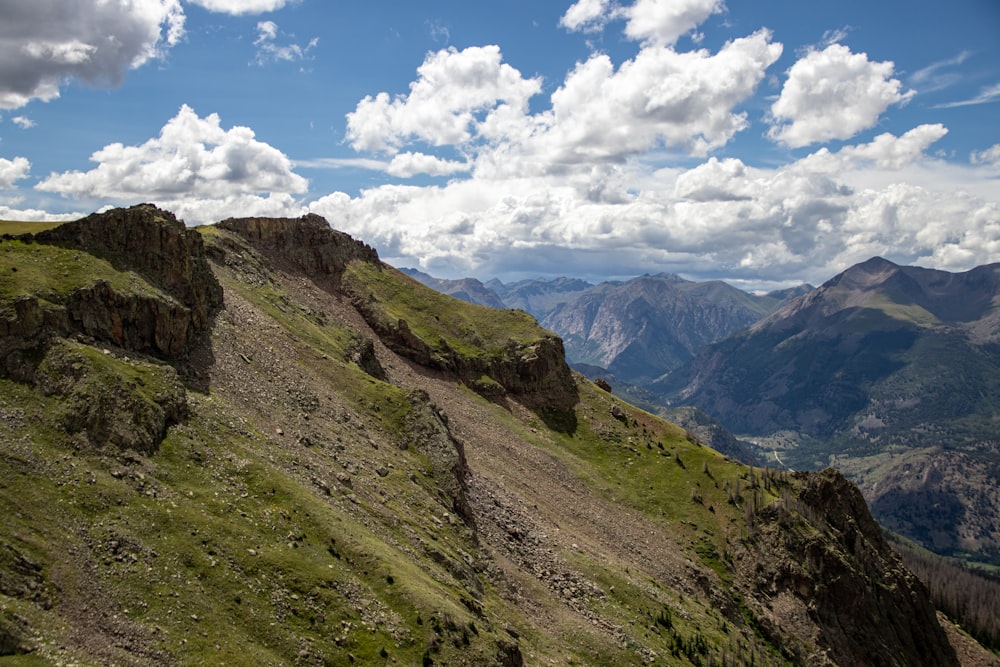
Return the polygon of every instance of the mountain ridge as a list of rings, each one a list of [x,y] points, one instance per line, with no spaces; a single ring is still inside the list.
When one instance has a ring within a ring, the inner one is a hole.
[[[224,297],[202,331],[177,354],[149,355],[112,330],[45,328],[29,347],[12,344],[27,329],[10,303],[32,294],[56,311],[95,281],[106,281],[120,294],[191,306],[164,293],[161,285],[94,257],[84,246],[66,250],[28,237],[0,240],[0,270],[34,278],[2,293],[5,356],[20,354],[21,377],[0,373],[0,505],[7,516],[0,535],[0,644],[10,656],[55,664],[286,664],[399,663],[516,665],[558,662],[597,664],[959,664],[971,654],[947,639],[957,631],[937,620],[923,588],[886,545],[855,489],[837,472],[789,474],[746,467],[688,439],[682,429],[626,404],[567,370],[565,359],[542,352],[550,334],[514,310],[499,322],[495,312],[440,297],[378,261],[376,254],[309,219],[259,219],[200,228],[205,260]],[[173,215],[148,207],[128,210],[179,233]],[[184,405],[158,430],[153,417],[170,402]],[[148,422],[152,441],[117,436]],[[555,405],[545,397],[555,384],[569,380]],[[846,638],[864,631],[863,645]]]

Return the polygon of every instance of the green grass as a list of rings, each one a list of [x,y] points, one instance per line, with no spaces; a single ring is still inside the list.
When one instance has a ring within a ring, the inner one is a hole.
[[[522,344],[539,340],[547,334],[528,313],[518,310],[499,310],[467,303],[435,291],[393,269],[364,262],[354,262],[349,265],[344,280],[353,290],[372,295],[382,309],[387,322],[394,323],[400,319],[405,320],[414,333],[437,351],[447,348],[470,358],[498,355],[511,343]]]
[[[12,239],[1,239],[0,247],[0,302],[9,302],[18,297],[31,295],[46,300],[59,303],[75,290],[92,284],[98,280],[106,280],[115,291],[156,296],[165,299],[170,298],[133,272],[122,272],[115,270],[109,262],[82,251]]]
[[[28,234],[33,234],[55,228],[62,224],[62,222],[36,222],[16,221],[0,220],[0,236],[5,235],[10,235],[14,236]]]
[[[879,294],[875,294],[865,302],[864,308],[877,311],[891,318],[926,328],[940,323],[937,317],[919,305],[899,303],[891,300],[886,296]]]

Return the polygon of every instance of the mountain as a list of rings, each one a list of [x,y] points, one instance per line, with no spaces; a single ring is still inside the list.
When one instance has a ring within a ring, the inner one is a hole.
[[[400,268],[401,272],[442,293],[467,302],[486,306],[498,309],[503,309],[508,307],[494,291],[475,278],[466,278],[455,280],[437,278],[413,268]]]
[[[762,295],[749,294],[720,281],[693,282],[672,274],[644,275],[625,282],[611,281],[594,285],[578,279],[565,278],[528,280],[507,284],[494,279],[484,285],[475,279],[450,280],[438,279],[413,269],[404,269],[407,274],[438,291],[472,303],[525,310],[535,316],[543,326],[557,333],[564,341],[568,358],[577,368],[591,367],[597,375],[613,374],[626,384],[644,385],[688,361],[700,347],[746,327],[775,310],[783,303],[811,289],[803,286]]]
[[[996,425],[1000,390],[1000,264],[982,266],[960,274],[898,265],[878,257],[853,267],[751,326],[748,330],[705,348],[690,364],[664,378],[652,388],[674,401],[701,407],[734,432],[754,439],[790,467],[815,470],[832,464],[848,473],[863,489],[879,522],[936,552],[1000,564],[1000,437]]]
[[[560,277],[553,279],[539,279],[519,281],[505,284],[497,280],[491,280],[485,284],[501,298],[506,307],[522,309],[541,320],[553,310],[563,304],[571,302],[595,286],[581,279]]]
[[[569,370],[560,341],[521,311],[482,308],[440,295],[381,262],[375,252],[312,215],[296,219],[242,218],[188,230],[168,211],[144,205],[108,211],[33,234],[0,238],[0,622],[0,662],[31,665],[342,664],[502,665],[545,664],[970,665],[990,657],[931,607],[926,589],[905,569],[872,519],[857,488],[835,471],[796,474],[747,467],[689,439],[683,429],[632,407]]]
[[[604,283],[588,290],[571,302],[563,303],[541,319],[541,324],[563,337],[569,359],[573,362],[603,367],[627,383],[643,385],[690,360],[698,349],[752,324],[778,307],[782,302],[776,297],[751,295],[720,281],[692,282],[671,274],[641,276],[623,283]]]

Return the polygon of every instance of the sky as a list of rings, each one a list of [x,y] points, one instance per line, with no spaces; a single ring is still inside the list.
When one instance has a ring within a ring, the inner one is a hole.
[[[794,0],[405,0],[0,0],[0,220],[59,220],[148,201],[172,211],[191,226],[231,217],[323,215],[331,225],[376,248],[384,261],[444,278],[517,279],[566,275],[596,281],[669,271],[693,280],[721,279],[752,291],[822,281],[872,256],[956,272],[1000,259],[1000,1],[984,0],[915,4],[908,0],[805,2]]]

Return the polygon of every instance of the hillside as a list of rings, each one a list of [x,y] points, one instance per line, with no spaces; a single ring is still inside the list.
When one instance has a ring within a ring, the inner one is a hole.
[[[1000,265],[983,266],[961,274],[903,266],[876,258],[851,268],[737,335],[705,349],[690,365],[666,377],[657,388],[673,400],[697,406],[715,416],[732,431],[754,439],[787,466],[816,470],[834,464],[860,484],[879,522],[937,552],[1000,565],[1000,443],[994,422],[1000,397]]]
[[[374,250],[330,228],[323,218],[226,220],[210,227],[188,230],[168,212],[145,205],[93,215],[37,235],[0,240],[0,513],[0,665],[340,665],[344,664],[587,665],[971,665],[991,658],[934,613],[925,590],[900,563],[854,487],[836,472],[786,474],[746,467],[688,439],[682,429],[623,403],[567,368],[561,342],[524,313],[476,307],[438,294],[380,262]]]

